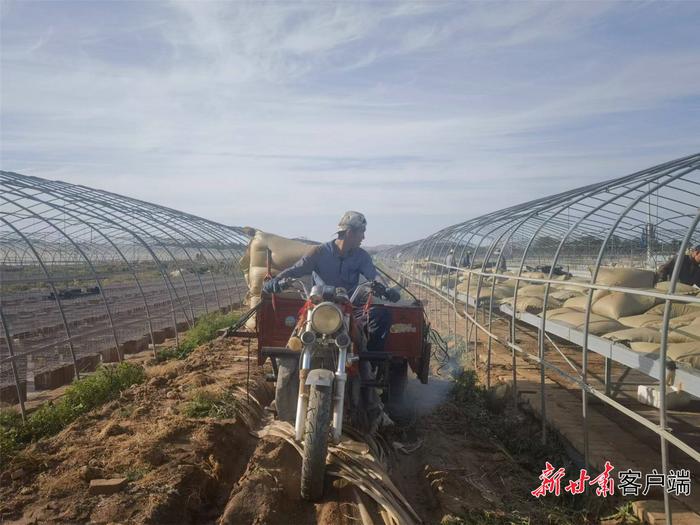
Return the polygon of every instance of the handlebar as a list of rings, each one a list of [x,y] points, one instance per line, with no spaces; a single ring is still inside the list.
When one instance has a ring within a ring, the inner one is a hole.
[[[393,300],[390,298],[389,289],[385,285],[378,281],[368,281],[357,286],[350,300],[353,304],[355,299],[360,291],[368,287],[370,287],[373,294],[379,297],[396,303],[399,299]]]
[[[296,289],[302,293],[304,300],[306,300],[311,296],[305,285],[301,280],[294,278],[289,278],[285,278],[280,280],[278,284],[282,290],[291,289]],[[301,291],[293,285],[297,284],[301,286]]]
[[[350,302],[354,304],[355,300],[360,293],[362,291],[369,287],[373,294],[383,299],[389,300],[391,301],[389,290],[385,285],[377,281],[368,281],[358,285],[350,298]],[[301,279],[292,278],[283,278],[278,283],[282,290],[295,289],[301,293],[304,300],[308,300],[310,297],[310,293]],[[395,300],[391,302],[396,302],[398,299]]]

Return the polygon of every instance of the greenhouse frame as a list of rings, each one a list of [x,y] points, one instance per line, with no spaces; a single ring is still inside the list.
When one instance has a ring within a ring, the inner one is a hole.
[[[27,393],[67,384],[83,372],[93,370],[100,362],[121,361],[125,354],[151,349],[167,338],[173,338],[178,345],[178,332],[186,330],[203,314],[225,311],[243,302],[247,287],[238,263],[247,246],[251,232],[247,229],[230,227],[157,205],[86,187],[2,171],[0,177],[0,384],[3,402],[18,403],[24,415]]]
[[[555,376],[581,392],[580,409],[584,464],[590,463],[590,407],[593,402],[633,421],[659,437],[661,470],[665,476],[677,462],[697,468],[700,461],[700,414],[687,417],[691,430],[685,433],[671,407],[680,395],[700,396],[700,289],[680,282],[681,264],[674,264],[661,280],[655,270],[671,258],[681,259],[700,242],[700,154],[695,154],[628,175],[503,209],[446,228],[426,238],[386,250],[377,256],[385,268],[405,283],[416,287],[423,299],[437,301],[448,310],[442,315],[454,348],[463,350],[475,367],[484,366],[487,387],[491,387],[495,358],[510,367],[513,398],[518,403],[518,368],[523,359],[539,367],[539,403],[543,440],[547,434],[548,381]],[[645,410],[638,397],[644,391],[655,398],[659,409]],[[673,519],[668,491],[664,491],[664,510],[668,524]],[[633,395],[623,394],[633,386]]]

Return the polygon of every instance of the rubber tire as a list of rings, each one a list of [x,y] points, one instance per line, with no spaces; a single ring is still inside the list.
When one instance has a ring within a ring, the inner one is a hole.
[[[401,362],[390,366],[389,375],[389,386],[388,405],[393,406],[400,406],[402,403],[407,384],[408,376],[408,362],[405,360]]]
[[[311,385],[305,424],[303,453],[301,475],[301,498],[308,501],[318,501],[323,495],[325,476],[326,460],[329,437],[329,431],[332,414],[332,388],[323,386]]]

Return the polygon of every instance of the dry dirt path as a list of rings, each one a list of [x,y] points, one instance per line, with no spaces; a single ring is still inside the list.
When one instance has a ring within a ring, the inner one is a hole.
[[[186,359],[147,366],[147,382],[124,391],[119,399],[78,419],[58,435],[32,445],[0,470],[0,523],[116,523],[173,524],[196,523],[279,525],[385,523],[388,519],[381,506],[347,482],[327,475],[325,501],[314,505],[299,499],[300,454],[284,439],[254,435],[270,418],[261,407],[272,401],[273,390],[243,344],[236,339],[212,342],[199,348]],[[444,377],[433,377],[428,387],[411,380],[407,390],[406,407],[394,427],[366,445],[380,458],[371,474],[392,481],[410,503],[423,523],[436,525],[451,516],[482,510],[496,511],[521,504],[525,513],[534,503],[526,498],[537,480],[497,445],[473,437],[462,409],[449,400],[450,382]],[[188,404],[205,392],[218,397],[225,393],[233,398],[236,416],[225,419],[186,417]],[[127,477],[127,486],[111,495],[90,495],[90,479]],[[246,402],[246,384],[254,401]]]
[[[346,482],[328,476],[324,501],[315,505],[299,499],[300,458],[296,449],[284,440],[272,436],[260,438],[255,435],[269,417],[262,408],[272,400],[274,391],[253,359],[248,359],[248,349],[238,340],[223,340],[201,346],[186,359],[147,366],[147,381],[124,391],[118,399],[78,419],[56,436],[31,445],[0,470],[0,523],[130,523],[175,524],[189,523],[254,524],[352,524],[361,522],[382,523],[381,508]],[[188,405],[206,393],[213,397],[229,396],[235,415],[226,413],[227,419],[186,417]],[[91,495],[89,489],[90,479],[128,478],[127,486],[110,495]]]

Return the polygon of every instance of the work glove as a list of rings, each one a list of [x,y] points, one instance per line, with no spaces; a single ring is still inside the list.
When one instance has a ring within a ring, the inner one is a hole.
[[[397,288],[393,287],[394,288],[388,288],[386,291],[386,296],[389,301],[393,303],[395,303],[399,301],[401,297],[399,290]]]
[[[279,283],[277,279],[273,278],[268,280],[263,283],[262,291],[265,293],[270,294],[280,293],[282,290]]]

